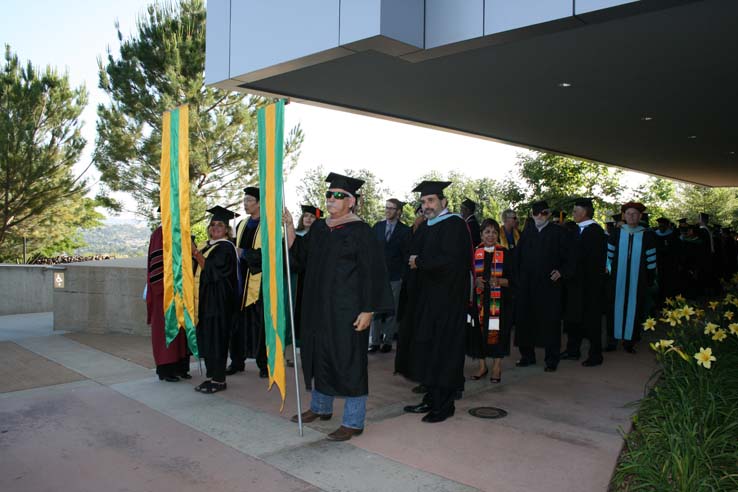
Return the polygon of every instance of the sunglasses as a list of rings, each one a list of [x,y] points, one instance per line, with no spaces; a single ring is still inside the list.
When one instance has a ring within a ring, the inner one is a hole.
[[[327,199],[334,198],[338,200],[339,200],[351,197],[351,195],[345,192],[335,191],[326,191],[325,196]]]

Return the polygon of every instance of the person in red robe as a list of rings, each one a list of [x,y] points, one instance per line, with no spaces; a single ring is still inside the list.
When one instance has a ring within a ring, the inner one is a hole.
[[[166,343],[163,298],[164,285],[163,280],[163,248],[162,229],[160,225],[155,229],[150,238],[148,253],[146,300],[147,306],[147,322],[151,327],[151,339],[154,359],[156,364],[156,371],[160,381],[177,382],[181,378],[190,380],[189,367],[189,356],[185,334],[182,329],[178,335],[167,347]]]

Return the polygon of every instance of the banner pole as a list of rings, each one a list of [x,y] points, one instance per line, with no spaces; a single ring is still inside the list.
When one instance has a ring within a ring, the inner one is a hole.
[[[300,385],[298,371],[298,361],[296,347],[296,341],[294,322],[294,308],[292,298],[291,271],[290,266],[289,246],[288,242],[287,229],[283,222],[282,227],[285,250],[287,274],[287,279],[289,306],[290,321],[291,333],[292,337],[293,365],[295,381],[298,425],[300,438],[303,436],[303,428],[301,404],[301,398]],[[285,207],[284,200],[284,192],[283,195],[283,211]]]

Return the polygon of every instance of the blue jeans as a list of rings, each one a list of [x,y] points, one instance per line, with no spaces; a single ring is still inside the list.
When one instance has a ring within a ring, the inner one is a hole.
[[[344,410],[342,424],[343,426],[355,429],[363,429],[366,413],[366,407],[367,395],[356,397],[345,397]],[[310,408],[313,413],[325,415],[333,413],[333,403],[335,397],[323,394],[313,388]]]

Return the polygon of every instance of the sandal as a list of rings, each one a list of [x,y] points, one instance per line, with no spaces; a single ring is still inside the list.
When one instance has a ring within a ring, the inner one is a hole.
[[[213,382],[210,380],[206,380],[199,385],[195,387],[194,388],[195,391],[200,392],[204,392],[206,387],[207,387]]]
[[[469,378],[472,380],[478,380],[483,378],[488,374],[489,370],[485,368],[484,372],[478,375],[473,375]]]
[[[201,393],[213,394],[227,389],[227,385],[225,382],[221,382],[209,381],[209,384],[205,387],[201,389]]]

